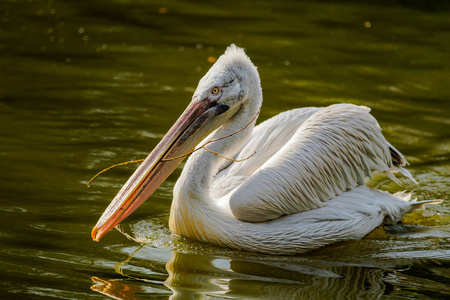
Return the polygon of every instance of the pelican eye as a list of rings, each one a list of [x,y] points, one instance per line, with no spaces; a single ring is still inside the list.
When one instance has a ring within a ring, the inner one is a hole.
[[[214,87],[211,91],[212,94],[215,95],[219,94],[220,92],[220,87]]]

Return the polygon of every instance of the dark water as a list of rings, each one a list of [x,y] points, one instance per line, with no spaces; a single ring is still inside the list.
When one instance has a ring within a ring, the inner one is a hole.
[[[165,298],[180,299],[229,298],[256,299],[330,298],[441,299],[450,297],[450,205],[448,200],[450,132],[450,5],[445,1],[375,1],[371,4],[354,1],[145,1],[24,1],[0,1],[0,298],[28,298],[95,299],[109,295],[120,299]],[[370,106],[387,139],[405,155],[411,164],[409,169],[420,183],[418,187],[407,181],[400,187],[378,174],[369,185],[393,192],[402,190],[413,191],[419,199],[448,199],[444,203],[409,216],[402,225],[378,229],[363,240],[338,244],[296,257],[266,256],[222,249],[171,236],[167,226],[172,188],[179,173],[178,169],[152,198],[124,223],[125,232],[146,238],[149,244],[142,246],[114,230],[97,244],[90,239],[90,229],[136,166],[127,166],[104,173],[89,189],[85,184],[97,171],[116,163],[145,157],[185,108],[198,81],[227,46],[232,43],[244,47],[259,69],[264,92],[264,103],[260,121],[290,108],[346,102]]]

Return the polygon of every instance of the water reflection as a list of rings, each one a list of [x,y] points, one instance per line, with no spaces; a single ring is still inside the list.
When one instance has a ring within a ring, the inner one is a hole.
[[[360,265],[352,263],[293,257],[289,258],[281,257],[277,258],[262,256],[248,259],[224,257],[217,257],[171,251],[171,257],[166,266],[168,276],[164,283],[172,292],[170,299],[206,299],[212,297],[224,298],[293,299],[342,299],[346,298],[359,299],[377,299],[390,292],[391,286],[390,282],[397,280],[404,280],[410,275],[397,275],[405,269],[386,268]],[[133,275],[128,275],[120,266],[121,279],[108,280],[97,277],[92,277],[93,283],[92,290],[117,299],[141,299],[139,294],[146,293],[154,286],[163,283],[143,277],[139,278]],[[122,266],[130,262],[132,255],[127,260],[118,264]],[[439,285],[435,283],[433,289]]]
[[[134,295],[137,293],[142,292],[142,289],[135,285],[131,284],[127,282],[101,279],[97,277],[91,277],[92,281],[96,284],[92,285],[91,290],[105,295],[111,297],[118,299],[142,299]]]
[[[382,295],[386,287],[383,281],[385,271],[381,269],[367,268],[356,268],[350,265],[337,266],[328,262],[329,266],[322,268],[313,267],[313,261],[296,261],[280,263],[222,258],[216,258],[172,252],[172,257],[166,266],[169,276],[167,280],[167,285],[173,292],[172,299],[199,299],[208,296],[239,297],[265,299],[263,298],[294,299],[302,298],[309,299],[325,298],[323,299],[346,298],[351,294],[351,298],[358,298],[375,299]]]

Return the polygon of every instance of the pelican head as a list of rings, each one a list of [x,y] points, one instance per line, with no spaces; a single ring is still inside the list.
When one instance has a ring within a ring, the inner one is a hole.
[[[260,79],[256,68],[241,48],[231,45],[200,81],[189,105],[169,131],[128,180],[105,211],[92,231],[92,238],[98,242],[107,232],[122,221],[140,206],[166,179],[182,161],[184,157],[173,159],[172,158],[191,152],[201,141],[240,111],[244,103],[250,99],[261,99]]]

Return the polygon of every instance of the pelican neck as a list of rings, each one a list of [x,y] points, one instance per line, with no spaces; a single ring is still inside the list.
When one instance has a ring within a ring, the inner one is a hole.
[[[233,162],[218,155],[210,152],[205,149],[201,149],[191,154],[184,167],[181,175],[174,188],[174,200],[186,198],[200,200],[210,201],[210,189],[211,181],[218,172]],[[199,147],[212,140],[218,140],[207,145],[207,148],[227,158],[234,158],[238,152],[242,149],[249,139],[255,126],[256,120],[255,116],[259,113],[262,99],[254,101],[248,100],[243,102],[238,112],[197,146]],[[247,125],[242,131],[238,131]]]

